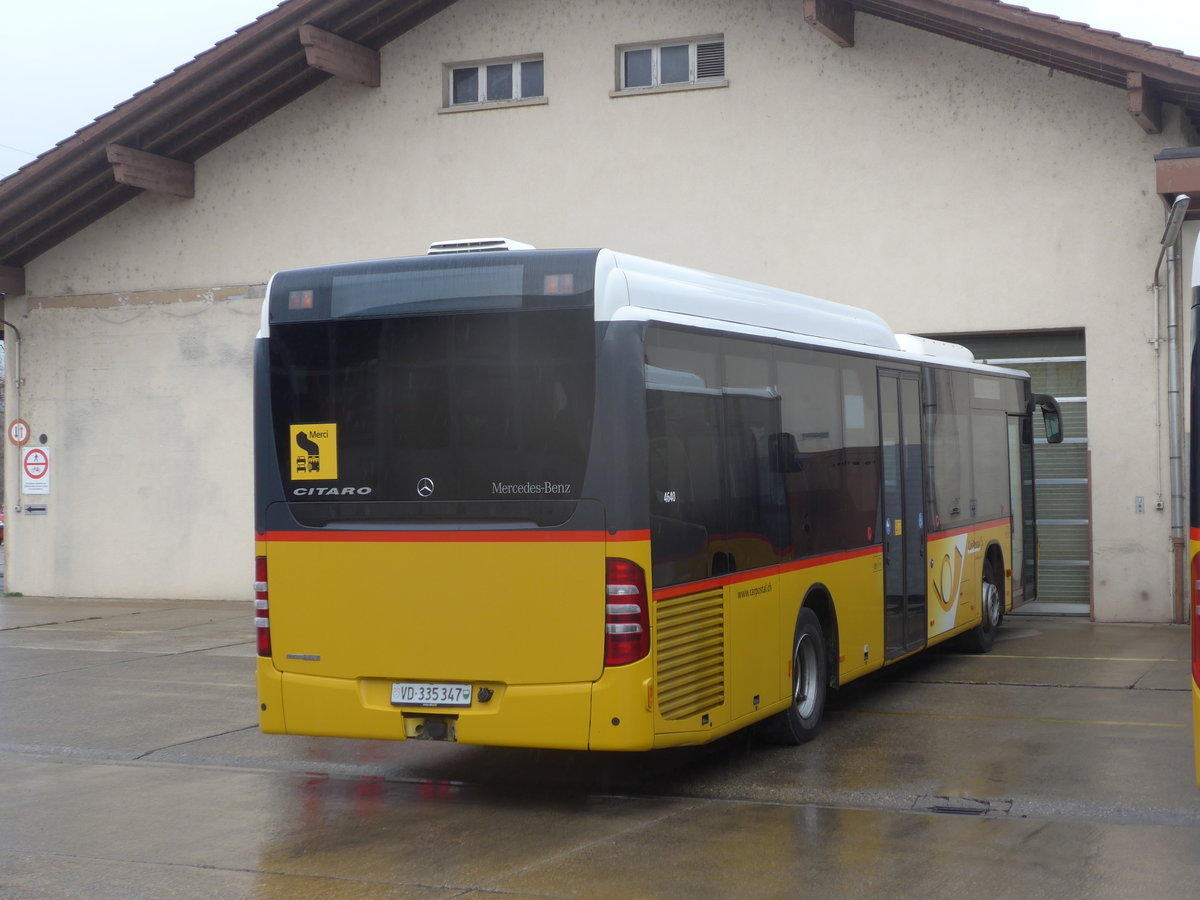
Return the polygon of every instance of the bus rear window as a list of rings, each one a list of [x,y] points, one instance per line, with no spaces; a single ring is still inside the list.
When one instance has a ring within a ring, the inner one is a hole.
[[[349,318],[546,309],[576,309],[591,307],[596,251],[549,251],[532,253],[531,252],[477,253],[357,262],[339,266],[294,270],[278,273],[271,282],[270,323],[299,322]]]
[[[419,310],[424,313],[462,308],[463,298],[471,298],[473,310],[513,308],[519,306],[524,293],[524,266],[520,264],[432,269],[413,269],[387,272],[333,276],[331,284],[331,315],[337,317],[368,315],[407,310]]]
[[[448,500],[465,516],[473,503],[493,505],[505,501],[578,500],[592,429],[595,357],[593,312],[589,307],[337,320],[308,324],[275,324],[271,337],[271,393],[276,445],[287,496],[294,501],[414,502],[425,507]]]

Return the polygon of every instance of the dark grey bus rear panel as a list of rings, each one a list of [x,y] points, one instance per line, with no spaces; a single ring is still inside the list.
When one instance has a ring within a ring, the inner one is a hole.
[[[273,279],[268,304],[268,340],[258,342],[257,437],[276,448],[270,462],[259,456],[260,513],[276,500],[258,530],[303,526],[412,527],[464,524],[627,530],[646,527],[644,505],[629,500],[636,447],[644,445],[644,416],[626,398],[641,398],[641,362],[638,324],[594,322],[593,285],[596,250],[473,254],[382,261],[282,272]],[[575,512],[584,498],[601,501],[607,520],[597,519],[595,503]],[[597,402],[596,379],[606,385]],[[333,434],[322,457],[321,439]]]

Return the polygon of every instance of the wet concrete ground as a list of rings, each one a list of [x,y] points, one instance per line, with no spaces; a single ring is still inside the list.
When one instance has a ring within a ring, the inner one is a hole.
[[[740,735],[708,747],[631,756],[267,736],[256,731],[249,603],[91,601],[0,599],[0,898],[246,897],[331,898],[572,897],[1192,897],[1200,880],[1200,794],[1193,781],[1187,630],[1171,626],[1116,626],[1044,617],[1010,617],[988,657],[937,652],[841,691],[816,742],[800,748],[766,747]]]

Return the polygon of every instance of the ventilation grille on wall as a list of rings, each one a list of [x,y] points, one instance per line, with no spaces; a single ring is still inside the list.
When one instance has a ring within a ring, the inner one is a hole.
[[[724,79],[725,71],[724,41],[697,43],[696,52],[696,74],[697,80],[708,79]]]

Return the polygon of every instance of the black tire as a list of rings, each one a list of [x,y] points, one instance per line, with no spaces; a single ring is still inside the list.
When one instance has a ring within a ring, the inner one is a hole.
[[[985,564],[982,578],[980,599],[982,615],[981,625],[963,635],[963,643],[969,651],[979,653],[988,653],[992,648],[997,631],[1003,619],[1004,603],[1003,580],[998,577],[994,559],[989,557]]]
[[[787,745],[801,745],[815,737],[822,719],[828,691],[828,667],[823,629],[815,613],[803,607],[798,614],[792,653],[792,703],[787,709],[764,721],[764,736],[772,743]]]

